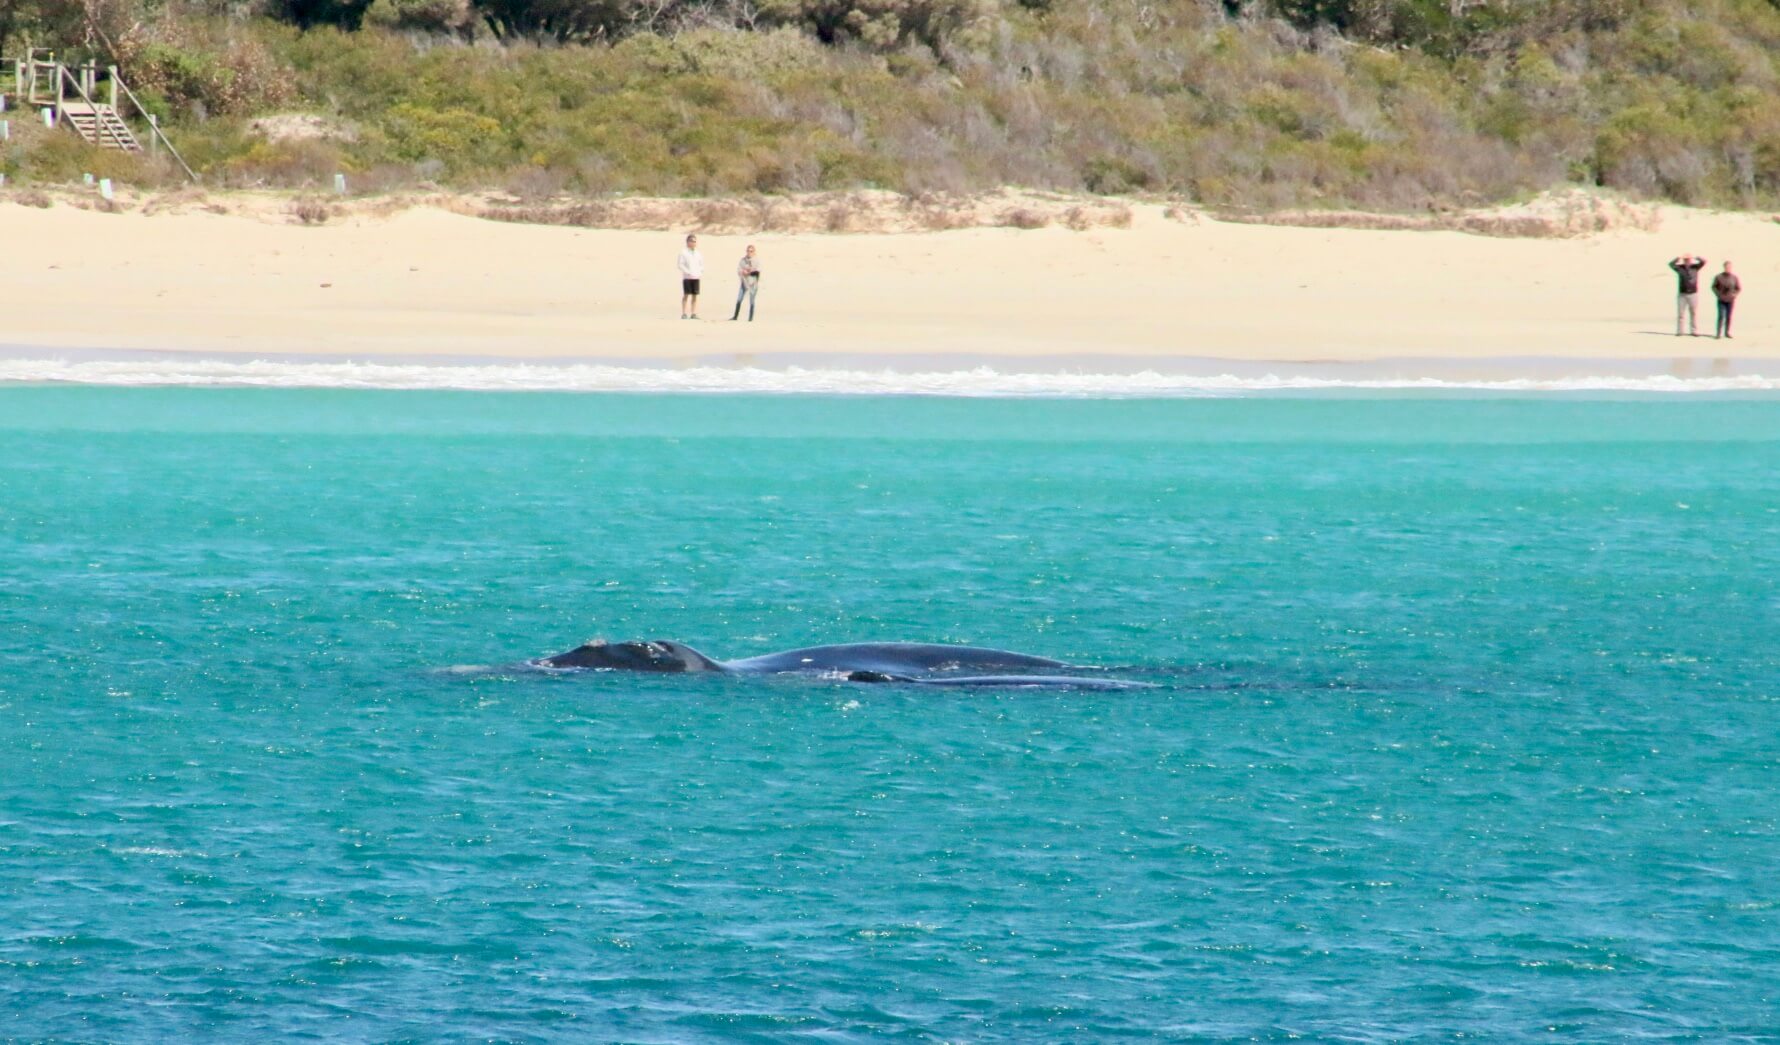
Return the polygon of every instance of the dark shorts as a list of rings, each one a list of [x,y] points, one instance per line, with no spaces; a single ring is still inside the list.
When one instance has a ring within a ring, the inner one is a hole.
[[[697,296],[700,292],[700,279],[683,278],[682,283],[683,294]]]

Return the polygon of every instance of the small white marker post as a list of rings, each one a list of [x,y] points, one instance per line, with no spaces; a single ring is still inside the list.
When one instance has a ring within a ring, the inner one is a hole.
[[[5,141],[10,140],[10,121],[6,120],[0,119],[0,141]]]
[[[41,111],[41,117],[46,128],[53,128],[55,125],[55,116],[53,108],[45,107]]]
[[[347,191],[345,174],[341,173],[337,173],[334,177],[334,184],[335,190],[338,195],[346,195]]]
[[[83,173],[83,184],[89,187],[94,184],[94,176],[90,173]]]
[[[112,180],[108,178],[104,178],[99,181],[100,194],[105,201],[112,201],[114,197]]]

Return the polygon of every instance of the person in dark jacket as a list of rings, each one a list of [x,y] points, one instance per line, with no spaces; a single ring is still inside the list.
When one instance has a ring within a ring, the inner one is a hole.
[[[1669,262],[1669,267],[1676,272],[1678,279],[1678,289],[1676,323],[1676,336],[1682,336],[1682,319],[1686,318],[1690,336],[1697,336],[1697,317],[1698,275],[1707,263],[1705,259],[1687,253]]]
[[[1731,338],[1731,322],[1735,301],[1741,290],[1740,279],[1732,272],[1732,264],[1726,261],[1722,270],[1712,281],[1711,287],[1717,302],[1717,316],[1715,330],[1715,337]]]

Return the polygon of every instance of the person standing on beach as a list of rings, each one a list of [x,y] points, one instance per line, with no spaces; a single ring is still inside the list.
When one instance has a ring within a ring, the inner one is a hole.
[[[697,319],[697,300],[700,292],[703,264],[702,254],[697,250],[697,235],[687,235],[685,245],[678,257],[678,269],[681,275],[682,289],[682,319]]]
[[[1676,325],[1676,336],[1681,336],[1683,317],[1687,320],[1690,335],[1697,336],[1697,316],[1698,274],[1706,264],[1706,259],[1689,254],[1685,254],[1669,262],[1669,266],[1678,276],[1678,286]]]
[[[1726,261],[1722,270],[1713,280],[1711,286],[1717,302],[1717,314],[1714,338],[1731,338],[1731,322],[1735,301],[1741,290],[1740,279],[1732,272],[1732,264]]]
[[[751,244],[746,247],[745,253],[738,264],[737,269],[740,285],[732,321],[739,320],[742,303],[744,298],[748,300],[749,322],[754,321],[755,305],[761,271],[757,258],[755,246]]]

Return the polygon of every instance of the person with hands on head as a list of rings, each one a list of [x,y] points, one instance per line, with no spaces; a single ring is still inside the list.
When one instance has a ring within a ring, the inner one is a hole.
[[[1678,276],[1678,288],[1676,322],[1676,336],[1681,336],[1683,317],[1687,320],[1690,335],[1697,336],[1697,317],[1698,275],[1707,263],[1704,258],[1689,254],[1685,254],[1669,262],[1669,266]]]

